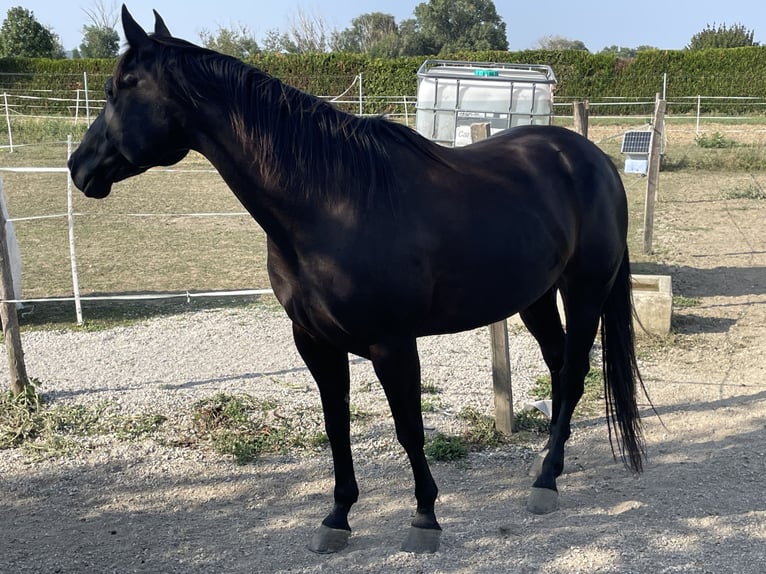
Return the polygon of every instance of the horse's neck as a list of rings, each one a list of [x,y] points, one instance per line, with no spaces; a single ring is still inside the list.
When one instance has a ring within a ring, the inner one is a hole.
[[[286,178],[281,177],[279,159],[254,148],[256,138],[245,141],[232,124],[231,119],[225,111],[218,110],[211,113],[201,122],[205,127],[201,130],[193,147],[210,161],[242,204],[272,239],[284,236],[292,213],[306,208],[307,198],[297,190],[287,189],[278,183]]]

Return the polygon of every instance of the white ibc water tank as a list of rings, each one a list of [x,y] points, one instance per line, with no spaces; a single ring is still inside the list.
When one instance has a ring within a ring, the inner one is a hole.
[[[555,77],[549,66],[496,63],[481,63],[440,60],[427,60],[418,71],[418,100],[416,116],[416,130],[427,138],[445,145],[458,146],[470,143],[470,124],[480,122],[489,122],[493,133],[517,125],[536,124],[549,124],[552,116],[552,101]]]

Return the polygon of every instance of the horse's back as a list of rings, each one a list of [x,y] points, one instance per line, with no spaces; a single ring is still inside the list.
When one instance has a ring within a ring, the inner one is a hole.
[[[429,315],[425,320],[424,331],[457,330],[473,327],[475,322],[490,322],[521,311],[567,277],[588,275],[610,280],[624,253],[627,230],[627,211],[625,193],[618,173],[611,161],[596,145],[571,130],[547,126],[525,126],[511,129],[466,147],[446,150],[443,156],[448,168],[434,165],[427,174],[430,186],[420,182],[411,185],[412,193],[429,199],[420,206],[426,214],[424,226],[432,226],[435,249],[426,256],[434,282]]]

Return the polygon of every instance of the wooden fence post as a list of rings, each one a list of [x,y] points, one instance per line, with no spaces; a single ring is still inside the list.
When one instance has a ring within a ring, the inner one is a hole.
[[[573,110],[574,130],[578,133],[586,138],[588,137],[589,104],[587,100],[583,101],[578,101],[573,103]]]
[[[495,426],[498,432],[505,435],[510,435],[513,431],[513,405],[512,382],[510,364],[510,354],[508,338],[507,321],[503,320],[489,325],[492,359],[492,372],[495,410]],[[475,142],[490,136],[490,123],[471,124],[471,141]]]
[[[659,180],[659,172],[661,160],[662,142],[664,130],[664,117],[666,109],[666,102],[657,93],[654,119],[650,139],[650,148],[648,160],[648,167],[643,230],[643,251],[647,254],[652,252],[653,226],[655,206],[658,194]]]
[[[22,393],[30,384],[26,369],[21,341],[16,307],[15,303],[6,302],[14,299],[13,281],[6,232],[6,216],[0,208],[0,315],[8,358],[8,363],[10,379],[10,386],[13,393],[18,394]],[[2,196],[2,178],[0,178],[0,196]],[[4,198],[0,197],[0,201],[4,202]]]

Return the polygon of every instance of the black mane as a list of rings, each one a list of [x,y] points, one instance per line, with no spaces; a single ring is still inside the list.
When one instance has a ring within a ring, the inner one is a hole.
[[[389,197],[398,187],[396,171],[388,151],[391,146],[405,147],[414,154],[423,155],[444,163],[440,147],[424,138],[407,126],[379,117],[358,117],[340,110],[330,103],[286,84],[274,77],[237,59],[175,38],[153,37],[163,51],[164,73],[174,73],[174,87],[180,96],[196,106],[214,98],[219,106],[224,101],[229,107],[231,124],[243,147],[253,154],[253,163],[261,168],[264,183],[282,189],[299,189],[308,196],[327,193],[333,189],[364,202],[382,193]]]

